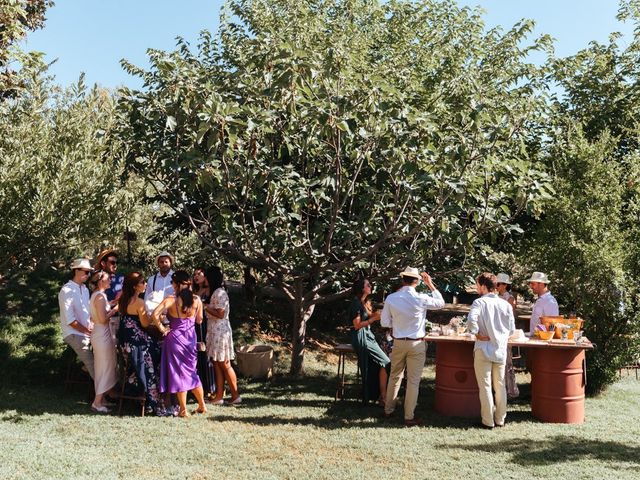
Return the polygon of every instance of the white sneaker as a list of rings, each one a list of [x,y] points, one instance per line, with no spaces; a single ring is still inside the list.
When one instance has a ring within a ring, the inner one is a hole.
[[[233,405],[237,405],[242,403],[242,399],[241,396],[239,396],[235,399],[230,401],[229,404]]]

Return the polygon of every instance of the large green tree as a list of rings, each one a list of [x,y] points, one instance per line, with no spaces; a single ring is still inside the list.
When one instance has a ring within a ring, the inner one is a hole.
[[[143,90],[121,92],[122,140],[127,146],[129,166],[149,180],[156,193],[152,199],[171,206],[180,225],[195,230],[204,242],[227,257],[262,271],[289,298],[293,312],[291,373],[302,372],[306,325],[315,305],[347,295],[349,279],[359,270],[377,278],[390,278],[406,265],[424,265],[443,276],[464,269],[489,239],[519,231],[515,217],[525,211],[535,215],[548,192],[544,175],[536,160],[544,101],[544,72],[526,61],[529,51],[546,48],[548,38],[526,43],[532,24],[524,22],[507,31],[497,29],[486,31],[478,11],[458,7],[453,1],[408,1],[320,0],[229,0],[223,13],[219,34],[213,38],[205,31],[195,54],[183,40],[174,52],[149,51],[151,67],[147,72],[125,62],[124,67],[144,80]]]

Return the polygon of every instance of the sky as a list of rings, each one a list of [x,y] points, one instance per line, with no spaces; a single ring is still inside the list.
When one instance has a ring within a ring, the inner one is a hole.
[[[48,10],[46,24],[43,29],[29,34],[25,43],[25,49],[45,52],[47,61],[55,61],[50,70],[60,85],[67,85],[77,80],[81,72],[85,73],[87,83],[112,88],[124,85],[134,88],[140,87],[139,80],[123,71],[119,61],[124,58],[137,66],[147,67],[146,49],[174,50],[176,36],[180,36],[193,43],[197,42],[199,32],[204,29],[215,33],[223,0],[56,0],[55,6]],[[555,52],[557,56],[569,56],[587,46],[590,41],[607,42],[610,33],[617,30],[631,36],[632,26],[617,22],[618,0],[457,0],[460,5],[482,7],[486,12],[484,16],[487,27],[502,26],[507,29],[523,18],[533,19],[536,23],[535,36],[546,33],[555,38]]]

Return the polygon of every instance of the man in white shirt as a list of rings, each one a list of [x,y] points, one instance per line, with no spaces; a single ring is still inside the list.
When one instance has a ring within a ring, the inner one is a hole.
[[[498,296],[495,291],[497,282],[495,275],[488,273],[483,273],[476,278],[476,288],[481,297],[475,300],[471,306],[467,317],[469,331],[477,336],[474,348],[474,368],[479,390],[481,408],[482,426],[486,428],[500,427],[504,425],[507,406],[507,395],[504,380],[509,336],[515,332],[515,322],[512,307],[508,302]],[[495,407],[492,392],[492,385],[495,392]]]
[[[425,327],[427,309],[439,309],[444,307],[445,303],[440,293],[434,285],[430,276],[425,272],[419,273],[417,269],[409,267],[400,274],[403,284],[400,290],[387,296],[381,316],[381,326],[393,330],[394,343],[391,355],[391,368],[385,404],[385,416],[390,417],[394,410],[404,370],[406,367],[407,384],[404,405],[404,421],[406,426],[422,425],[422,421],[414,417],[414,413],[417,401],[421,377],[426,357],[426,348],[423,340],[426,334]],[[419,284],[420,278],[432,292],[432,296],[416,292],[415,287]]]
[[[90,316],[90,309],[89,304],[90,298],[88,288],[84,285],[87,281],[92,270],[88,259],[77,259],[72,262],[71,269],[74,277],[64,285],[58,294],[60,313],[60,320],[63,339],[76,353],[86,368],[90,376],[94,379],[94,363],[93,354],[90,348],[90,336],[93,326]]]
[[[539,272],[534,272],[529,280],[529,286],[533,292],[538,298],[534,304],[530,321],[530,333],[533,334],[537,325],[540,324],[540,317],[545,316],[559,316],[559,311],[558,304],[556,300],[552,295],[548,288],[549,280],[546,274]]]
[[[167,297],[174,294],[174,291],[171,283],[171,279],[173,274],[174,257],[169,253],[163,250],[156,258],[156,263],[158,268],[158,272],[148,278],[144,299],[145,307],[148,314],[151,314],[158,305]]]

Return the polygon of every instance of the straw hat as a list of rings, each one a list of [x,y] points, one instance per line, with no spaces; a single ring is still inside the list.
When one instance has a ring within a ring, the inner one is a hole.
[[[74,270],[79,269],[91,271],[93,270],[90,263],[89,259],[85,258],[76,258],[78,259],[74,259],[70,267],[71,270]]]
[[[94,269],[96,269],[100,268],[100,264],[102,260],[103,260],[107,257],[113,255],[118,256],[116,251],[112,248],[107,248],[98,254],[94,262]]]
[[[405,277],[409,277],[417,279],[421,279],[419,272],[417,268],[407,267],[404,271],[400,273],[400,276]]]
[[[541,272],[533,272],[532,276],[526,281],[529,282],[538,282],[547,284],[551,282],[549,280],[547,276],[547,275]]]
[[[162,257],[168,257],[171,261],[171,265],[173,266],[175,262],[173,255],[166,251],[162,251],[156,256],[155,263],[157,264],[159,259]]]
[[[512,283],[509,276],[507,274],[503,273],[499,273],[496,277],[496,283],[510,284]]]

